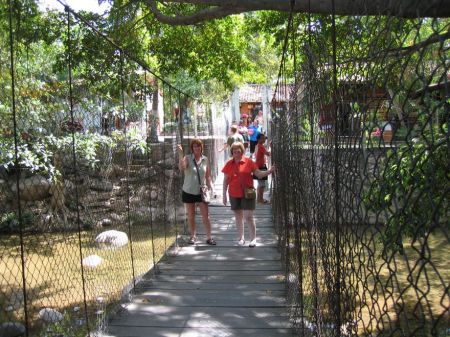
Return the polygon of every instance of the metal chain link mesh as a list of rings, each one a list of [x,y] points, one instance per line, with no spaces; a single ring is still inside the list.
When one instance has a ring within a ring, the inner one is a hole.
[[[449,36],[450,21],[446,19],[406,19],[384,16],[337,17],[332,16],[298,15],[291,18],[277,87],[272,104],[273,160],[277,168],[274,184],[274,217],[285,261],[291,317],[300,336],[447,336],[449,324],[449,287],[450,273],[447,263],[449,252],[449,198],[450,194],[449,163]]]
[[[1,71],[1,109],[8,110],[0,128],[1,171],[0,187],[0,335],[55,336],[63,335],[84,336],[104,330],[107,324],[107,315],[117,309],[118,302],[129,299],[142,276],[150,270],[156,274],[158,261],[171,249],[177,249],[177,240],[185,231],[185,216],[181,196],[182,177],[178,167],[177,144],[183,144],[186,149],[191,138],[200,136],[205,142],[206,153],[214,166],[221,140],[214,135],[210,103],[198,102],[170,85],[109,41],[96,33],[77,16],[68,15],[68,21],[60,23],[65,31],[60,44],[49,52],[41,44],[21,45],[16,17],[12,17],[11,28],[12,43],[0,38],[2,67],[6,59],[13,70],[9,73]],[[82,60],[85,51],[78,47],[90,40],[97,50],[106,52],[88,64]]]

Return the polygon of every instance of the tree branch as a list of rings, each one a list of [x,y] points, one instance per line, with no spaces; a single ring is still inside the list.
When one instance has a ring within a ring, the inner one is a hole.
[[[153,14],[154,14],[158,21],[171,25],[191,25],[206,21],[222,18],[230,15],[242,13],[248,11],[248,9],[240,7],[228,7],[226,6],[214,7],[201,10],[196,13],[191,15],[181,16],[180,15],[174,16],[169,16],[162,13],[158,8],[155,0],[145,0],[150,9]]]
[[[189,25],[201,22],[225,17],[229,15],[259,10],[272,10],[288,12],[291,10],[291,0],[165,0],[166,3],[178,3],[208,6],[208,8],[201,10],[194,14],[183,16],[168,16],[159,11],[156,4],[157,0],[144,0],[157,19],[162,22],[173,25]],[[450,0],[335,0],[335,15],[386,15],[407,18],[430,17],[450,17]],[[331,1],[326,1],[296,0],[293,11],[297,13],[305,13],[310,12],[316,14],[332,14]]]

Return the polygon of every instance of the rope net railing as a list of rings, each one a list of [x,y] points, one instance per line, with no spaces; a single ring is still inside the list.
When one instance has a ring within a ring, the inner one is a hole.
[[[450,271],[447,264],[449,253],[449,199],[450,193],[449,160],[449,20],[436,18],[405,19],[386,16],[330,16],[299,15],[291,16],[277,88],[272,103],[273,160],[277,167],[273,193],[274,220],[279,235],[286,275],[290,313],[299,336],[444,336],[448,334],[449,320],[449,291]]]
[[[28,24],[19,4],[11,2],[1,8],[9,18],[8,31],[0,35],[0,112],[2,117],[0,133],[0,336],[84,336],[102,331],[107,324],[107,317],[121,300],[130,297],[143,274],[157,272],[158,262],[169,249],[176,249],[180,235],[186,232],[184,208],[181,199],[182,178],[178,166],[177,144],[181,143],[188,152],[188,141],[196,136],[203,139],[207,155],[215,166],[223,139],[215,136],[214,126],[221,124],[221,116],[209,103],[201,102],[177,89],[151,71],[148,67],[94,29],[81,17],[67,8],[60,25],[61,38],[50,46],[39,40],[28,45],[21,29]],[[85,58],[87,40],[98,53],[95,58]]]

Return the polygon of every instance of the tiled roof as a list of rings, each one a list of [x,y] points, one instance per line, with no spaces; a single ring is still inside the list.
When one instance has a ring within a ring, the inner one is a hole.
[[[262,102],[262,95],[264,87],[263,85],[252,84],[248,84],[239,88],[239,102]]]
[[[263,96],[263,91],[266,85],[252,84],[248,84],[239,88],[239,102],[262,102]],[[286,85],[281,85],[279,88],[279,92],[277,95],[277,100],[282,101],[288,101],[288,97],[290,96],[290,92],[293,88],[293,84],[288,84]],[[269,91],[269,95],[268,99],[270,100],[272,99],[273,91],[276,87],[272,86]]]

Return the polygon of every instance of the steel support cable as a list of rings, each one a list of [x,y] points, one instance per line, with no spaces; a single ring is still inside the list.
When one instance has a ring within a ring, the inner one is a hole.
[[[90,332],[88,310],[86,284],[86,277],[83,262],[83,255],[82,234],[81,236],[82,229],[80,213],[80,202],[78,184],[75,184],[74,189],[75,189],[76,211],[79,249],[80,264],[82,287],[83,291],[84,311],[87,331]],[[72,48],[72,31],[70,10],[69,12],[65,6],[65,10],[67,14],[67,29],[66,52],[68,68],[69,112],[72,125],[75,125],[74,110],[73,83],[73,74],[72,63],[73,59]],[[75,181],[79,181],[79,175],[78,164],[76,154],[76,149],[75,128],[71,128],[72,146],[72,162],[74,169]]]
[[[289,41],[289,37],[290,31],[292,27],[293,9],[295,4],[295,0],[291,0],[291,10],[290,12],[283,46],[282,57],[280,64],[277,81],[274,92],[274,95],[271,101],[275,101],[275,110],[277,110],[277,102],[282,102],[281,98],[284,92],[284,97],[287,98],[286,91],[286,85],[284,82],[284,89],[282,84],[280,89],[280,84],[283,80],[285,70],[285,66],[287,54],[287,50]],[[284,177],[283,170],[279,170],[281,171],[275,175],[275,185],[278,191],[278,197],[280,196],[279,188],[284,187],[283,180],[287,178]],[[283,236],[283,238],[279,237],[279,243],[279,244],[283,243],[284,247],[284,254],[286,258],[287,251],[289,247],[286,247],[287,226],[285,226]],[[278,214],[283,214],[286,216],[287,212],[286,203],[284,202],[283,210],[279,210]],[[277,116],[278,122],[281,123],[286,119],[286,113],[284,113],[284,116]],[[280,236],[281,233],[281,227],[280,220],[278,217],[278,227],[277,231]],[[280,207],[280,202],[275,197],[276,203],[276,209]],[[285,269],[287,274],[288,270],[287,259],[285,258]],[[283,141],[285,137],[278,135],[278,141]],[[278,164],[275,156],[273,162]],[[279,160],[284,161],[283,156]],[[280,162],[281,168],[284,162]],[[279,148],[279,146],[285,144],[277,144]],[[284,242],[280,242],[281,238]],[[277,95],[279,99],[277,100]]]
[[[287,70],[286,69],[287,55],[289,48],[290,37],[293,32],[293,9],[295,5],[295,0],[291,0],[291,9],[288,22],[283,49],[282,65],[284,74],[281,77],[281,95],[287,103],[286,110],[281,119],[285,124],[281,129],[285,131],[282,132],[284,144],[283,148],[288,151],[288,159],[285,152],[281,159],[282,161],[280,164],[284,173],[282,177],[283,191],[284,196],[288,195],[292,197],[291,184],[286,183],[292,181],[290,176],[291,170],[288,169],[291,157],[289,152],[292,145],[288,139],[290,127],[291,101],[290,90],[288,90]],[[290,202],[293,201],[285,197],[285,199],[282,204],[282,224],[284,227],[284,240],[283,245],[284,247],[286,279],[289,283],[289,276],[291,268],[291,251],[290,218],[291,207]]]
[[[177,97],[178,95],[178,116],[175,112],[175,121],[178,123],[176,128],[175,129],[177,140],[179,144],[183,145],[184,139],[183,130],[181,120],[181,94],[178,90]],[[186,234],[188,233],[188,229],[187,220],[186,214],[185,214],[183,222],[183,233]],[[180,178],[182,182],[184,178],[184,173],[182,170]],[[184,212],[186,209],[184,206],[183,208]]]
[[[296,314],[299,307],[300,310],[301,326],[302,332],[304,328],[303,318],[304,314],[303,285],[303,253],[302,249],[303,245],[302,240],[300,212],[299,208],[297,207],[300,203],[299,197],[301,192],[298,189],[301,185],[299,181],[299,173],[301,170],[299,163],[300,163],[300,151],[299,147],[300,141],[299,137],[300,133],[298,101],[299,82],[297,58],[297,44],[296,37],[297,26],[294,25],[295,29],[294,29],[291,37],[292,41],[293,66],[294,74],[294,131],[295,137],[292,160],[294,168],[290,172],[294,173],[293,180],[294,190],[292,194],[294,206],[294,214],[292,218],[292,224],[295,234],[295,240],[297,267],[297,278],[298,288],[296,291],[299,297],[295,299]]]
[[[308,193],[313,199],[313,205],[312,210],[305,209],[309,218],[306,228],[307,234],[307,246],[309,253],[309,262],[311,269],[311,278],[313,293],[314,320],[316,325],[318,325],[320,320],[319,314],[320,310],[320,307],[318,299],[319,292],[318,277],[318,265],[317,248],[314,242],[314,232],[317,225],[317,216],[318,210],[317,199],[319,195],[317,189],[317,179],[316,154],[315,150],[314,119],[312,83],[312,77],[314,73],[314,67],[311,52],[312,54],[312,24],[311,11],[308,11],[308,41],[309,45],[308,62],[309,67],[308,71],[307,82],[308,108],[310,127],[311,147],[310,154],[312,189],[312,193]],[[310,9],[311,4],[311,0],[309,0],[308,5]],[[303,327],[305,326],[304,317],[302,320]]]
[[[333,57],[332,55],[333,63],[333,110],[335,123],[334,146],[334,159],[335,163],[334,168],[334,175],[335,182],[334,186],[335,210],[335,222],[336,229],[335,238],[336,270],[334,296],[335,303],[334,304],[334,311],[336,316],[335,329],[335,334],[340,336],[341,322],[341,310],[340,305],[341,297],[340,290],[341,286],[340,282],[341,274],[340,239],[340,223],[341,219],[340,200],[340,185],[339,162],[340,157],[339,144],[339,132],[340,134],[338,119],[337,98],[338,94],[337,77],[337,52],[336,27],[335,0],[331,0],[332,6],[332,35]]]
[[[176,200],[176,193],[180,190],[179,188],[179,184],[178,187],[175,183],[175,174],[173,174],[173,194],[172,192],[173,198],[174,209],[175,237],[175,248],[179,248],[178,234],[179,234],[177,213]],[[174,160],[173,173],[177,168],[177,163],[176,159],[177,153],[177,141],[176,137],[172,137],[172,153]],[[173,88],[169,87],[169,109],[168,113],[171,114],[173,105],[172,98],[172,89]]]
[[[167,251],[167,227],[166,208],[167,194],[167,190],[165,187],[163,190],[163,218],[164,238],[164,251]],[[162,145],[163,157],[163,163],[162,167],[163,177],[163,186],[166,187],[166,176],[165,171],[166,155],[165,138]],[[165,93],[164,82],[162,82],[162,86],[163,94]],[[163,111],[165,115],[164,107],[164,103],[163,105]]]
[[[131,215],[130,208],[131,210],[130,197],[130,166],[132,158],[131,151],[129,147],[129,142],[127,136],[127,118],[125,104],[125,91],[124,68],[124,55],[123,51],[119,48],[120,65],[119,70],[120,74],[120,83],[121,101],[123,117],[124,135],[125,141],[126,175],[125,183],[126,189],[126,204],[127,222],[129,238],[130,246],[129,244],[131,257],[130,255],[133,281],[133,291],[135,291],[136,285],[136,280],[134,258],[133,242],[133,238],[131,226]]]
[[[147,149],[146,153],[147,161],[148,179],[147,179],[149,191],[151,191],[150,176],[150,165],[151,161],[150,154],[150,150],[148,140],[150,137],[148,133],[149,127],[148,115],[147,96],[149,92],[147,84],[147,70],[144,70],[144,104],[146,115],[146,143]],[[152,246],[152,255],[153,269],[155,273],[156,271],[155,245],[154,234],[153,218],[152,211],[152,199],[150,194],[149,203],[150,215],[149,219],[150,225],[150,231]]]
[[[290,146],[288,139],[290,126],[288,121],[290,112],[290,97],[288,96],[287,83],[286,58],[284,58],[283,67],[283,76],[281,78],[281,97],[285,100],[287,105],[285,108],[284,114],[281,119],[284,124],[281,129],[282,131],[284,155],[281,158],[280,166],[283,168],[283,174],[281,177],[283,189],[282,190],[283,199],[281,212],[282,216],[282,221],[281,225],[283,226],[284,233],[284,240],[283,244],[284,250],[284,257],[286,277],[285,280],[289,281],[290,263],[290,233],[289,222],[290,206],[289,204],[290,200],[285,196],[291,196],[290,189],[290,184],[286,184],[290,179],[288,165],[288,158]],[[290,16],[286,38],[286,56],[289,45],[289,41],[290,31],[292,27],[292,21],[293,15]]]
[[[274,107],[275,105],[276,121],[278,125],[278,129],[280,129],[280,125],[279,125],[282,121],[282,116],[278,116],[278,106],[280,101],[281,94],[280,81],[283,75],[288,37],[292,16],[292,10],[289,17],[289,18],[284,41],[283,48],[282,56],[279,69],[278,70],[278,75],[272,100]],[[279,216],[283,213],[279,211],[280,204],[279,200],[279,190],[275,199],[275,208],[277,216],[277,225],[278,243],[282,244],[281,240],[284,240],[283,235],[281,235],[280,221]],[[280,179],[280,175],[282,175],[281,169],[280,172],[275,175],[275,185],[278,191],[282,185]],[[277,132],[277,137],[276,141],[281,143],[281,136],[278,134],[281,132]],[[276,154],[273,158],[273,162],[276,163],[277,162],[277,158]],[[280,148],[280,144],[276,143],[276,147]]]
[[[28,302],[27,294],[26,273],[26,265],[25,246],[23,237],[24,235],[24,228],[22,207],[21,203],[20,182],[19,156],[18,149],[19,144],[18,136],[17,115],[16,98],[15,94],[16,88],[15,67],[14,50],[15,49],[14,40],[13,21],[12,23],[13,11],[12,0],[8,0],[9,11],[8,15],[9,33],[10,70],[11,80],[11,94],[12,116],[13,122],[14,144],[14,165],[16,169],[15,172],[16,177],[17,201],[18,208],[17,208],[19,224],[20,252],[21,265],[22,271],[21,275],[22,279],[22,289],[24,308],[24,320],[26,330],[25,332],[27,337],[29,336],[29,325]]]
[[[280,64],[277,80],[277,82],[275,86],[274,94],[274,98],[278,90],[280,79],[281,77],[282,79],[282,66],[285,62],[287,51],[289,40],[289,33],[291,29],[293,16],[293,9],[295,5],[295,0],[291,0],[291,8],[289,13],[288,24],[286,29],[286,33],[284,38],[282,54],[282,58]]]

